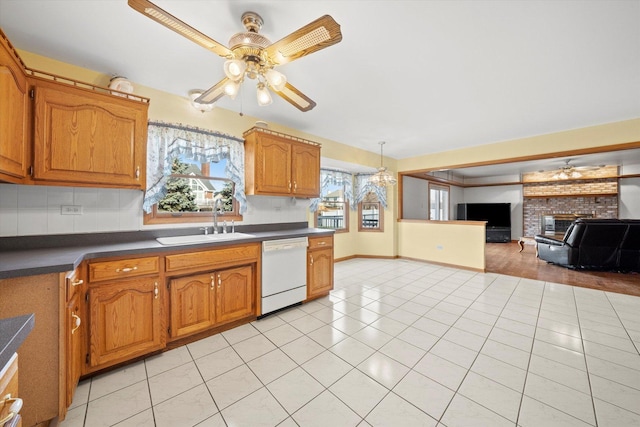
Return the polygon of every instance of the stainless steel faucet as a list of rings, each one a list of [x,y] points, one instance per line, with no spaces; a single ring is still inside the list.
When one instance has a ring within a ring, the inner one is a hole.
[[[218,234],[218,219],[217,221],[218,209],[220,208],[221,198],[219,198],[214,201],[213,210],[213,232],[214,234]]]

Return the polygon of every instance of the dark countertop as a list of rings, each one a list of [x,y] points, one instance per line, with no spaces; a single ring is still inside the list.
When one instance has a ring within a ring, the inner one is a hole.
[[[35,323],[35,314],[30,314],[11,318],[4,319],[0,319],[0,371],[1,371],[26,338],[33,328]]]
[[[105,257],[169,252],[188,248],[199,249],[211,248],[241,243],[258,242],[286,238],[333,234],[334,230],[308,228],[306,221],[301,223],[271,224],[236,226],[236,232],[252,234],[254,237],[224,241],[176,245],[163,245],[157,242],[155,238],[184,235],[203,234],[198,228],[163,229],[133,232],[96,233],[79,234],[9,237],[0,239],[0,279],[70,271],[77,267],[83,260]]]

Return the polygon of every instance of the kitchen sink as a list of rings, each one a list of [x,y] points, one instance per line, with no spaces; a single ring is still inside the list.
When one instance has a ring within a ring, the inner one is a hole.
[[[155,238],[161,245],[175,245],[194,244],[224,241],[235,240],[255,237],[254,235],[245,233],[222,233],[220,234],[208,234],[206,235],[202,234],[167,237]]]

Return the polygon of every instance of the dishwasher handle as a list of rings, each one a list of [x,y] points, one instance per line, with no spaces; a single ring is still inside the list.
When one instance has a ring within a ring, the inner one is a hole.
[[[279,251],[284,250],[291,250],[299,248],[304,248],[308,247],[308,240],[305,236],[304,238],[278,239],[280,240],[263,241],[263,252]]]

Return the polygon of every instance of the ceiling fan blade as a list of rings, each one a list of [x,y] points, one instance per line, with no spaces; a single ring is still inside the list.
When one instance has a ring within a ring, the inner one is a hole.
[[[225,95],[224,85],[230,80],[226,77],[220,81],[212,87],[204,92],[197,98],[193,101],[202,104],[212,104]]]
[[[222,57],[229,58],[233,57],[233,52],[228,48],[195,29],[167,12],[148,0],[128,0],[129,6],[149,18],[159,23],[203,47],[217,54]]]
[[[325,15],[301,28],[267,47],[266,51],[273,64],[280,65],[293,61],[299,58],[335,44],[342,40],[342,35],[340,30],[340,26],[330,15]]]
[[[274,89],[275,93],[297,108],[303,112],[309,111],[315,107],[316,103],[293,86],[291,84],[287,83],[284,88],[280,92]]]

